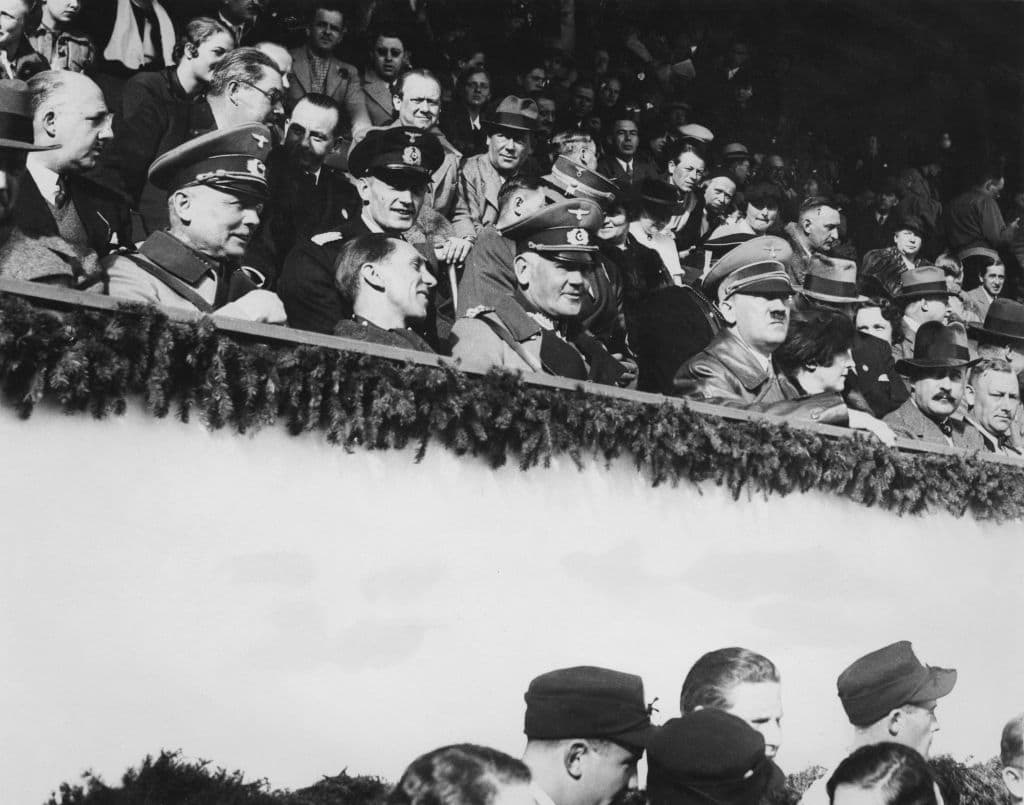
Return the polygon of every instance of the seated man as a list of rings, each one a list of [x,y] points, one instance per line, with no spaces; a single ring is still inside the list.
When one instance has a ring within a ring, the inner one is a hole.
[[[593,242],[603,219],[600,207],[592,201],[578,199],[552,204],[505,230],[505,235],[516,240],[515,271],[517,286],[511,303],[534,321],[534,327],[526,333],[514,334],[494,308],[476,308],[457,320],[452,330],[452,356],[463,360],[466,366],[483,370],[495,367],[545,373],[575,379],[606,383],[617,383],[626,371],[592,335],[582,330],[578,322],[585,292],[584,274],[591,271],[597,246]]]
[[[964,420],[954,416],[964,394],[964,375],[966,370],[975,363],[970,357],[965,329],[958,324],[946,326],[939,322],[931,321],[922,324],[917,333],[912,357],[897,361],[896,369],[907,377],[911,388],[911,396],[901,407],[886,415],[883,419],[900,437],[969,449],[979,449],[984,445],[976,429],[967,429]]]
[[[802,283],[814,257],[831,254],[839,242],[841,215],[833,202],[826,198],[818,196],[806,199],[799,209],[797,221],[788,224],[785,228],[785,233],[791,244],[793,256],[788,263],[791,275],[796,283]]]
[[[983,359],[971,368],[964,396],[969,410],[966,418],[968,425],[976,429],[982,438],[986,450],[999,454],[1018,456],[1022,454],[1012,445],[1012,428],[1020,408],[1020,385],[1010,363],[996,359]]]
[[[111,297],[255,321],[284,323],[285,311],[277,295],[259,288],[259,284],[238,262],[259,222],[260,211],[267,196],[264,161],[270,149],[270,130],[260,123],[207,133],[162,155],[153,163],[148,176],[155,186],[168,191],[170,230],[155,232],[144,241],[137,254],[114,254],[106,262]]]
[[[894,304],[903,310],[899,339],[894,338],[893,347],[893,355],[897,360],[909,358],[914,354],[916,335],[920,327],[927,322],[943,322],[946,316],[949,294],[944,272],[932,266],[923,266],[907,272],[903,275],[901,286],[894,296]]]
[[[1012,805],[1019,805],[1024,802],[1024,712],[1010,719],[1005,726],[1002,732],[1001,740],[1000,763],[1002,767],[1002,779],[1009,795]]]
[[[414,247],[402,240],[379,233],[357,235],[342,245],[337,259],[335,278],[338,291],[351,307],[354,315],[341,321],[335,331],[336,335],[368,342],[428,352],[434,351],[421,336],[409,329],[410,324],[423,321],[427,317],[431,291],[437,284],[426,260]]]
[[[992,304],[1000,295],[1004,289],[1006,277],[1006,268],[1001,259],[993,252],[991,257],[987,261],[983,259],[978,269],[979,286],[964,293],[964,299],[965,307],[970,307],[980,320],[984,320]]]
[[[638,124],[630,117],[612,120],[607,139],[609,150],[598,162],[597,167],[598,172],[615,181],[625,190],[646,178],[656,178],[659,172],[649,157],[639,152],[640,138]]]

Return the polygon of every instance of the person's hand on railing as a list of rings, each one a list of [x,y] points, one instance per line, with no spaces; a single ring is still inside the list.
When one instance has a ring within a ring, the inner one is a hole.
[[[635,388],[638,377],[638,365],[635,359],[621,353],[613,353],[612,357],[623,367],[624,371],[616,381],[617,386],[625,388]]]
[[[891,446],[895,445],[896,434],[887,424],[871,415],[854,409],[849,409],[849,428],[868,431],[878,438],[884,445]]]
[[[286,324],[287,318],[283,304],[276,293],[261,289],[257,289],[249,292],[236,301],[226,305],[216,311],[216,315],[271,324]]]

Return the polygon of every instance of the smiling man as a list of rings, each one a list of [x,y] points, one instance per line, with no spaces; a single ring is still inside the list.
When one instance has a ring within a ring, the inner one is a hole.
[[[265,160],[270,148],[270,130],[260,124],[252,124],[200,136],[158,158],[150,169],[150,180],[168,193],[170,228],[150,234],[136,254],[114,254],[107,264],[111,297],[270,323],[284,323],[284,308],[276,295],[262,288],[259,276],[238,265],[256,229],[267,194]]]

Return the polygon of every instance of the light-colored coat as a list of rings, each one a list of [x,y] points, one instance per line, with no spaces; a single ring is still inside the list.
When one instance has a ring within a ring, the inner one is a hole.
[[[329,66],[325,83],[323,87],[314,86],[308,49],[305,45],[290,51],[293,61],[292,70],[289,74],[289,94],[293,104],[310,92],[321,92],[334,100],[347,118],[342,120],[355,138],[372,125],[367,111],[363,88],[358,69],[354,66],[333,57],[329,57]]]
[[[460,237],[474,239],[481,229],[497,220],[499,210],[498,195],[504,183],[503,179],[491,162],[488,154],[480,154],[468,158],[463,165],[462,172],[459,179],[453,223],[456,233]]]
[[[948,439],[938,425],[921,411],[911,397],[894,411],[886,415],[883,420],[899,436],[910,439],[940,444],[949,445],[951,440],[952,446],[970,450],[980,450],[984,448],[984,442],[979,432],[974,427],[967,427],[965,420],[951,417],[949,421],[952,428],[952,435]]]

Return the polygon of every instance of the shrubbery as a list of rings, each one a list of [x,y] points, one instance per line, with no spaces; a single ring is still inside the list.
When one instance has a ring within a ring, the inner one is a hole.
[[[379,777],[348,774],[345,770],[333,777],[325,777],[314,785],[294,791],[272,790],[266,779],[246,781],[242,772],[213,767],[210,761],[184,759],[180,751],[172,752],[164,750],[157,757],[147,756],[137,769],[131,768],[124,774],[118,787],[110,787],[91,771],[84,773],[82,784],[63,783],[44,805],[382,805],[391,785]],[[947,805],[1002,805],[1009,802],[1001,781],[998,761],[994,758],[986,763],[962,764],[946,755],[930,761]],[[795,805],[806,788],[825,771],[822,767],[812,767],[787,777],[787,788],[773,799],[772,805]],[[617,805],[647,805],[643,792],[629,792]]]

